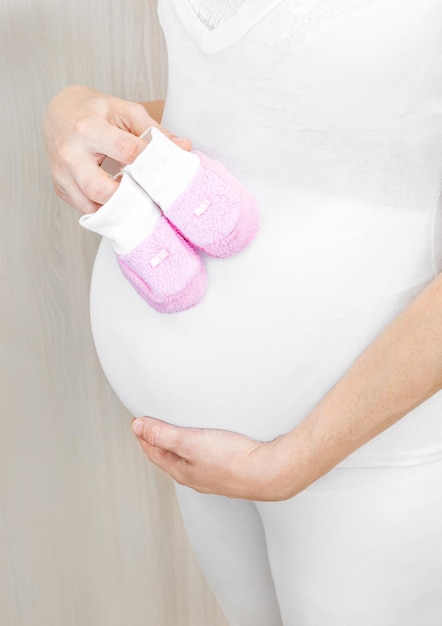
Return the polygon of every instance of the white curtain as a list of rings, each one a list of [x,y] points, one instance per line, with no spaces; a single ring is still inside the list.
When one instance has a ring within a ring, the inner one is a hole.
[[[0,623],[5,626],[217,626],[226,625],[197,566],[184,533],[169,479],[148,464],[129,428],[130,416],[116,399],[102,373],[95,354],[89,326],[88,296],[90,276],[98,239],[78,226],[78,212],[59,201],[52,190],[41,135],[42,118],[49,99],[65,86],[78,82],[132,101],[164,98],[166,86],[166,55],[153,0],[0,0],[0,422]]]

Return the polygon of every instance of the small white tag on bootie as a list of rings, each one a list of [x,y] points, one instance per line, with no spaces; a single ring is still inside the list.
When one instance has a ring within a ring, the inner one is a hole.
[[[169,253],[166,249],[162,249],[158,254],[149,261],[149,264],[154,268],[155,268],[164,260],[169,257]]]
[[[193,212],[196,216],[201,216],[207,209],[211,204],[210,200],[206,199],[205,198]]]

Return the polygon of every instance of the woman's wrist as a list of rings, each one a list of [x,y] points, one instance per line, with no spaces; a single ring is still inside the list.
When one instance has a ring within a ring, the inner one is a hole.
[[[322,419],[317,417],[314,410],[307,418],[291,431],[268,443],[269,450],[272,460],[270,467],[272,467],[272,486],[275,500],[286,500],[296,495],[329,471],[345,458],[346,454],[340,454],[341,450],[331,442],[330,449],[327,445],[327,435],[322,428]]]
[[[292,431],[264,444],[267,454],[268,460],[266,463],[266,478],[263,482],[268,481],[268,486],[265,488],[271,492],[270,497],[264,498],[269,500],[280,501],[286,500],[294,496],[305,488],[312,480],[308,481],[308,471],[310,467],[308,461],[309,447],[306,441],[303,446],[298,427]]]

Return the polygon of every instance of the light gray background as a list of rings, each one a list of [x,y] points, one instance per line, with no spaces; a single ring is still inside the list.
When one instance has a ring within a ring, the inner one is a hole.
[[[164,97],[166,85],[166,55],[153,0],[0,0],[0,214],[0,623],[4,626],[219,626],[226,625],[195,562],[184,533],[169,479],[147,463],[129,428],[130,417],[107,384],[96,357],[89,326],[88,296],[90,276],[98,238],[78,227],[78,212],[59,201],[52,190],[41,135],[41,123],[49,98],[68,84],[79,83],[131,100],[148,100]]]

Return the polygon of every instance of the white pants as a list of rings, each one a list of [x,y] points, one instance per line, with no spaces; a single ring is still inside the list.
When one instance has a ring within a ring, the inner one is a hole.
[[[289,501],[274,503],[258,503],[201,494],[177,484],[176,489],[186,529],[207,579],[232,626],[442,626],[442,460],[415,466],[357,469],[337,468]]]

